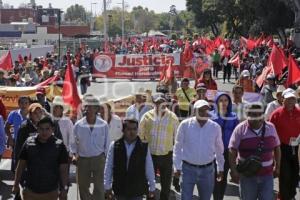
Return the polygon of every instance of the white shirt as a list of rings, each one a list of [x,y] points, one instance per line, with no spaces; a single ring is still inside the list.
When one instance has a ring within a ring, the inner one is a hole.
[[[97,117],[92,132],[89,125],[87,122],[86,117],[84,117],[75,124],[73,133],[74,135],[74,141],[71,145],[71,152],[75,154],[77,154],[81,157],[93,157],[101,155],[103,153],[107,154],[109,146],[110,139],[108,134],[109,130],[107,123],[99,117]]]
[[[148,105],[144,105],[142,109],[139,111],[136,105],[137,104],[134,104],[129,107],[128,108],[126,112],[126,118],[134,118],[140,122],[140,121],[145,113],[152,109],[152,107]]]
[[[182,170],[182,161],[185,161],[191,164],[198,165],[203,165],[207,164],[211,162],[216,158],[217,164],[217,171],[223,171],[224,165],[224,159],[223,155],[224,147],[222,140],[222,131],[220,126],[215,122],[209,119],[202,128],[200,125],[195,116],[181,122],[178,128],[174,147],[173,156],[173,160],[174,166],[176,170]]]
[[[63,141],[66,147],[68,152],[70,151],[70,146],[73,142],[74,144],[73,129],[73,125],[72,121],[68,118],[66,117],[62,117],[58,122],[59,126],[62,136]]]
[[[117,140],[121,138],[123,134],[122,129],[122,121],[120,117],[116,115],[112,114],[112,117],[110,123],[108,124],[109,128],[109,132],[110,142]]]
[[[270,120],[271,115],[275,110],[281,106],[277,100],[275,100],[267,104],[267,107],[265,111],[265,118],[266,120]]]

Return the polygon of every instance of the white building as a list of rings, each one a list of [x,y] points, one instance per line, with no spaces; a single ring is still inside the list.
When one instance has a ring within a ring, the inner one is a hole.
[[[22,40],[26,40],[28,45],[42,45],[53,44],[58,41],[59,37],[59,34],[48,34],[47,29],[47,27],[37,27],[37,29],[36,33],[26,34],[28,33],[23,33],[21,37]],[[62,39],[62,34],[60,34],[60,35]]]

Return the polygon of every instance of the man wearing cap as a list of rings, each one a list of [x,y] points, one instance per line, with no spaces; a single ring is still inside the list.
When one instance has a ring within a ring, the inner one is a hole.
[[[273,124],[264,120],[264,111],[263,104],[259,102],[247,105],[247,120],[240,123],[234,130],[229,143],[229,162],[231,170],[231,176],[233,181],[237,183],[240,182],[240,191],[241,199],[246,200],[253,200],[257,199],[262,200],[269,200],[273,199],[274,177],[278,176],[280,172],[280,142],[275,128]],[[259,158],[260,166],[253,168],[253,164],[249,163],[243,170],[242,164],[251,158]]]
[[[98,200],[104,200],[104,194],[103,175],[104,171],[105,157],[108,151],[110,139],[109,136],[109,129],[107,123],[102,119],[98,115],[100,107],[100,103],[98,99],[92,95],[86,95],[83,99],[83,105],[85,116],[75,123],[73,132],[74,141],[71,145],[71,151],[73,154],[73,162],[77,164],[77,182],[79,187],[80,199],[83,200],[97,199]],[[94,186],[92,194],[91,194],[89,189],[92,182]]]
[[[279,188],[280,196],[282,200],[289,200],[294,198],[296,194],[296,187],[298,186],[299,174],[299,163],[297,153],[299,144],[297,139],[300,134],[300,108],[296,106],[297,98],[293,89],[289,88],[284,90],[282,94],[283,98],[283,106],[274,111],[271,116],[270,121],[275,125],[281,144],[281,152],[282,152],[280,173],[279,184]]]
[[[135,102],[133,105],[129,106],[127,110],[126,111],[126,118],[133,118],[133,117],[139,121],[140,121],[145,113],[152,109],[152,106],[148,105],[146,102],[147,98],[147,94],[144,92],[142,88],[140,88],[138,92],[135,96]]]
[[[190,87],[189,88],[189,83],[190,83],[188,78],[184,78],[181,83],[181,87],[177,89],[176,93],[175,94],[177,101],[178,99],[179,111],[179,116],[181,120],[182,120],[189,116],[190,115],[189,110],[189,106],[192,101],[195,97],[196,96],[196,92],[194,88]]]
[[[278,108],[282,106],[283,102],[282,92],[286,89],[285,88],[283,85],[278,85],[276,92],[273,92],[272,95],[275,100],[269,103],[268,103],[267,107],[265,111],[265,118],[266,120],[270,120],[271,114]]]
[[[263,101],[264,105],[266,105],[271,102],[275,100],[273,97],[273,92],[276,92],[275,75],[273,74],[268,74],[267,76],[265,85],[263,87],[260,92],[263,97]]]
[[[117,199],[118,200],[142,200],[144,195],[149,194],[149,197],[154,197],[155,185],[155,177],[152,159],[147,143],[143,143],[137,134],[138,134],[138,121],[135,119],[125,119],[123,123],[123,136],[119,139],[111,143],[106,160],[104,176],[104,184],[106,192],[106,196],[108,199],[112,199],[112,191]]]
[[[240,76],[240,78],[237,82],[237,85],[241,85],[243,88],[245,93],[246,92],[255,92],[255,90],[254,81],[250,79],[250,72],[247,70],[243,70]]]
[[[194,186],[197,185],[199,195],[202,200],[210,200],[214,187],[215,178],[221,182],[223,175],[224,159],[223,154],[224,148],[222,140],[222,134],[221,127],[215,122],[209,119],[209,103],[204,100],[198,100],[194,105],[195,113],[195,117],[192,117],[181,122],[178,128],[174,147],[173,160],[175,171],[175,176],[178,177],[182,174],[182,200],[191,200],[193,195]],[[215,158],[217,165],[217,177],[215,177],[214,162]]]
[[[27,139],[32,136],[35,136],[37,131],[37,125],[38,121],[42,118],[44,113],[43,112],[42,107],[39,103],[34,103],[29,106],[28,111],[28,118],[25,119],[22,123],[18,131],[17,135],[15,139],[14,156],[15,166],[12,167],[16,167],[19,160],[20,153],[23,146]],[[24,183],[24,177],[26,176],[22,176],[22,179],[20,183],[22,187]],[[20,196],[17,192],[15,199],[18,200],[20,199]],[[14,169],[15,168],[11,169],[14,170]]]
[[[139,135],[142,141],[148,142],[154,165],[155,173],[159,170],[160,174],[161,187],[160,200],[169,200],[170,189],[172,176],[172,154],[175,136],[177,128],[179,124],[179,120],[175,114],[167,108],[167,101],[164,94],[158,93],[152,96],[152,100],[154,104],[154,108],[146,113],[141,120],[140,125]]]
[[[38,89],[37,87],[36,94],[37,101],[49,114],[51,110],[51,109],[50,105],[47,99],[46,98],[46,91],[44,87],[39,87]]]
[[[22,175],[26,167],[26,173],[23,192],[22,190],[22,200],[57,200],[59,196],[60,200],[67,200],[68,185],[67,187],[68,179],[68,169],[67,165],[68,161],[68,155],[65,146],[63,145],[63,141],[55,137],[53,133],[54,129],[54,123],[50,117],[44,117],[37,122],[37,133],[33,136],[29,137],[26,141],[20,152],[19,160],[17,168],[12,192],[16,193],[20,191],[19,186],[22,180]],[[57,193],[59,189],[60,193]]]

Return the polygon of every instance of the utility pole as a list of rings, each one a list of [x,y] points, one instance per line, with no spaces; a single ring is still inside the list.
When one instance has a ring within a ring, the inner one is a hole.
[[[59,8],[58,19],[58,35],[59,33],[58,38],[58,66],[61,67],[61,11]]]
[[[106,0],[103,0],[103,8],[104,6],[103,11],[104,26],[104,39],[106,43],[108,39],[107,30],[107,15],[106,4]]]
[[[94,18],[93,9],[93,5],[97,5],[97,3],[91,3],[91,10],[90,25],[90,31],[92,32],[94,29]]]
[[[125,28],[124,22],[125,20],[125,15],[124,17],[125,13],[125,5],[124,0],[122,0],[122,47],[123,49],[124,45],[125,40],[124,42],[125,38],[124,39],[125,29],[124,31]]]

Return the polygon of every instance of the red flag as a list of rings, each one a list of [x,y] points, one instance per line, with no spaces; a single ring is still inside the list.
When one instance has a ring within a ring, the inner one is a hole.
[[[255,41],[254,41],[250,39],[246,39],[245,37],[241,37],[241,44],[249,50],[252,51],[255,47]]]
[[[168,79],[169,80],[174,78],[174,71],[172,66],[172,62],[171,61],[166,70],[166,79]]]
[[[239,52],[238,52],[227,62],[238,68],[240,67],[240,59]]]
[[[54,75],[56,76],[51,77],[46,80],[42,82],[35,86],[38,87],[43,87],[47,86],[51,84],[59,79],[59,75]]]
[[[22,55],[20,53],[18,56],[18,60],[20,64],[23,64],[24,61]]]
[[[166,77],[166,66],[164,66],[162,70],[160,72],[160,81],[164,81]]]
[[[28,60],[31,61],[32,59],[32,57],[31,52],[28,57]]]
[[[263,41],[265,36],[264,36],[263,32],[260,37],[255,41],[255,46],[257,47],[261,45]]]
[[[187,40],[185,44],[185,46],[183,54],[183,58],[185,62],[186,63],[190,62],[192,60],[193,56],[193,52],[190,45],[189,41]]]
[[[72,109],[73,112],[76,112],[80,103],[81,103],[80,98],[78,94],[77,85],[75,81],[72,68],[70,59],[70,55],[68,53],[67,58],[67,65],[64,82],[63,85],[62,96],[65,103],[70,105]]]
[[[284,54],[283,50],[282,50],[278,47],[275,45],[274,45],[271,52],[268,63],[271,64],[275,75],[280,75],[282,73],[282,69],[287,66],[287,63],[286,58]]]
[[[9,70],[13,69],[13,64],[11,54],[9,50],[7,53],[3,54],[0,58],[0,68],[5,70]]]
[[[263,87],[262,86],[264,83],[268,74],[270,74],[273,70],[272,71],[272,66],[268,64],[263,70],[260,76],[258,78],[257,76],[256,83],[259,87]]]
[[[299,80],[300,82],[300,69],[298,64],[292,56],[290,54],[288,61],[289,61],[288,66],[288,73],[287,86],[289,86],[298,82]]]

